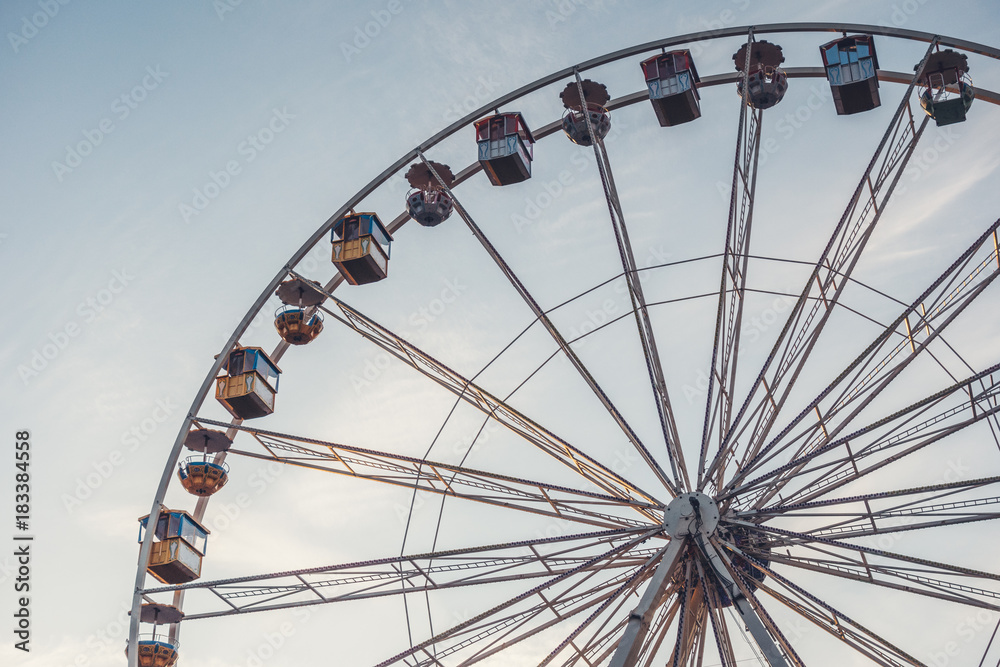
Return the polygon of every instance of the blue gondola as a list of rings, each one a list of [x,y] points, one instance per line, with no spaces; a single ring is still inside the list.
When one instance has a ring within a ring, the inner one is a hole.
[[[392,237],[375,213],[352,213],[337,221],[331,232],[332,250],[332,260],[346,280],[353,285],[360,285],[379,281],[386,278]]]
[[[230,353],[224,366],[227,374],[217,378],[216,399],[237,419],[250,419],[268,415],[273,413],[279,378],[281,371],[260,347],[237,347]]]
[[[522,115],[518,112],[501,113],[475,122],[479,161],[492,184],[498,186],[513,184],[530,179],[534,139]]]
[[[158,580],[165,584],[175,585],[189,582],[200,577],[202,560],[206,552],[207,537],[210,532],[185,511],[174,511],[162,509],[155,526],[154,541],[147,565],[147,571]],[[148,515],[140,519],[139,543],[143,540],[149,517]]]
[[[873,37],[869,35],[854,35],[835,40],[821,46],[820,50],[838,115],[848,115],[867,111],[880,106],[879,87],[877,75],[878,63]]]

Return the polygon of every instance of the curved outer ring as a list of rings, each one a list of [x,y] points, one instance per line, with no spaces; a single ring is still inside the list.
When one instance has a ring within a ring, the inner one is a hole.
[[[717,30],[696,32],[641,44],[607,54],[555,72],[499,97],[466,115],[405,154],[356,193],[309,238],[271,280],[249,309],[219,354],[199,390],[182,424],[169,455],[150,510],[150,515],[158,514],[192,422],[213,384],[229,352],[283,279],[329,231],[335,222],[418,156],[491,111],[558,81],[621,59],[632,57],[651,51],[700,41],[746,35],[751,30],[756,34],[828,32],[833,33],[863,33],[929,43],[936,41],[942,45],[1000,60],[1000,49],[974,42],[918,31],[863,24],[815,23],[780,23],[737,26]],[[139,553],[132,605],[128,648],[134,647],[139,630],[139,618],[146,567],[153,541],[153,531],[146,531]],[[700,87],[735,82],[739,72],[701,77]],[[826,76],[823,67],[809,68],[784,68],[790,78]],[[611,101],[607,106],[611,110],[639,102],[647,97],[646,90]],[[909,83],[913,75],[879,70],[877,76],[880,81]],[[977,97],[1000,106],[1000,94],[977,88]],[[455,185],[459,184],[480,169],[478,162],[456,174]],[[539,129],[534,135],[539,139],[558,130],[560,120]],[[387,227],[391,234],[408,221],[404,212]],[[138,667],[136,651],[129,650],[128,667]],[[281,345],[275,357],[279,358],[287,346]],[[332,290],[341,280],[335,279],[327,291]],[[209,499],[200,498],[200,510]]]

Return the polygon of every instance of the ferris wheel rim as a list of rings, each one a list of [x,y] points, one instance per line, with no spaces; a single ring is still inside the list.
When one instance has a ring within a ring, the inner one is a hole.
[[[281,280],[293,274],[296,267],[330,230],[335,222],[430,148],[458,132],[491,110],[504,106],[551,84],[588,70],[654,50],[695,42],[744,36],[751,31],[755,34],[841,32],[858,32],[899,39],[950,46],[991,58],[1000,59],[1000,49],[977,43],[920,31],[865,24],[830,23],[779,23],[741,26],[686,34],[645,43],[603,55],[545,76],[497,98],[450,125],[405,154],[354,194],[341,209],[320,226],[290,258],[251,306],[230,337],[198,392],[185,418],[167,461],[150,513],[162,511],[167,486],[173,475],[183,447],[183,440],[197,416],[225,359],[225,354],[235,346],[255,317],[259,314]],[[148,535],[140,552],[133,605],[133,612],[141,605],[140,595],[151,535]],[[649,94],[641,91],[610,101],[608,109],[619,108],[645,100]],[[709,86],[734,82],[739,72],[705,76],[702,85]],[[825,76],[820,68],[788,68],[790,78]],[[879,81],[898,83],[909,74],[878,70]],[[456,174],[455,186],[482,169],[476,162]],[[560,123],[556,120],[534,132],[539,139],[557,132]],[[410,219],[404,211],[387,226],[393,233]],[[982,90],[986,102],[1000,105],[1000,94]],[[129,637],[138,636],[138,614],[133,613]],[[331,293],[343,280],[336,275],[328,286]],[[277,358],[286,350],[289,344],[281,342]]]

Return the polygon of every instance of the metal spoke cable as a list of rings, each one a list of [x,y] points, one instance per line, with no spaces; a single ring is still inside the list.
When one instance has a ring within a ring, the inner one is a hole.
[[[805,618],[825,630],[843,639],[843,633],[845,629],[841,621],[845,621],[881,646],[882,651],[889,650],[895,653],[896,657],[906,659],[908,665],[918,665],[922,664],[910,655],[826,602],[776,572],[761,561],[751,557],[747,560],[753,567],[766,574],[789,590],[832,615],[836,631],[828,624],[820,624],[813,614],[803,614],[799,607],[793,605],[791,608]],[[775,593],[762,583],[761,588],[770,594]],[[739,554],[739,548],[732,544],[726,545]],[[859,647],[848,642],[851,647],[864,653]],[[876,646],[868,649],[880,648]],[[876,656],[866,654],[872,658]],[[903,663],[893,663],[899,665]]]
[[[846,460],[834,462],[835,468],[812,482],[789,494],[781,500],[781,504],[811,501],[860,478],[901,460],[927,447],[1000,412],[1000,407],[990,407],[984,410],[976,411],[977,404],[983,399],[975,399],[940,413],[916,426],[886,438],[882,438],[858,451],[850,453]],[[858,461],[877,453],[907,445],[906,449],[869,464],[867,468],[855,470]],[[947,419],[967,412],[972,414],[966,419],[948,424],[941,424]],[[846,447],[850,440],[842,440]]]
[[[585,570],[599,563],[610,559],[660,533],[659,529],[645,533],[629,541],[593,558],[573,569],[557,576],[510,599],[427,640],[381,663],[376,667],[386,667],[403,659],[426,647],[437,643],[443,639],[499,612],[504,610]]]
[[[639,276],[622,209],[614,181],[607,150],[601,138],[597,136],[590,118],[579,72],[575,71],[575,77],[582,113],[594,153],[623,269],[654,398],[676,490],[690,487],[676,424],[671,407],[664,374]]]
[[[550,652],[548,656],[539,663],[539,667],[545,667],[576,637],[605,610],[614,602],[618,600],[627,592],[634,589],[639,580],[645,576],[655,561],[656,556],[652,556],[643,566],[639,568],[605,601],[567,637]]]
[[[586,511],[587,505],[636,506],[634,501],[623,501],[622,497],[469,468],[459,465],[441,463],[418,458],[392,454],[319,440],[258,429],[241,425],[238,430],[253,435],[270,454],[266,455],[240,450],[231,450],[231,454],[277,461],[288,464],[415,488],[422,491],[477,500],[474,496],[458,492],[455,487],[462,486],[498,495],[477,498],[489,503],[495,498],[506,498],[506,503],[517,499],[527,502],[538,502],[559,509],[575,511],[560,495],[565,494],[578,498],[579,510]],[[293,443],[307,443],[328,449],[329,453],[316,451]],[[214,420],[202,419],[198,422],[207,425],[221,425]],[[638,506],[656,510],[658,505],[640,502]],[[328,465],[340,464],[332,468],[309,463],[311,461],[322,461]],[[360,471],[361,466],[381,472],[367,474]],[[632,524],[633,520],[621,518],[622,523]],[[279,450],[292,455],[278,455]],[[446,479],[445,474],[452,474],[451,479]],[[536,489],[539,495],[527,489]],[[649,525],[639,521],[636,525]]]
[[[968,576],[990,580],[1000,581],[1000,575],[970,568],[915,557],[853,543],[842,542],[834,539],[810,535],[796,531],[787,530],[763,524],[759,525],[733,520],[728,520],[724,522],[731,525],[738,525],[753,530],[772,534],[793,539],[795,543],[807,544],[816,543],[885,558],[892,560],[930,567],[956,575]]]
[[[703,429],[697,475],[697,490],[703,490],[706,482],[705,473],[707,455],[713,420],[713,399],[716,382],[720,385],[718,395],[720,454],[724,437],[730,426],[732,399],[731,393],[734,387],[744,298],[742,292],[745,288],[748,263],[749,245],[748,233],[752,214],[752,202],[756,181],[762,111],[750,111],[749,78],[752,45],[754,41],[753,31],[749,30],[741,78],[742,89],[722,271],[721,271],[715,330],[708,383]],[[748,158],[741,154],[748,146],[748,140],[753,146],[748,152],[752,157],[753,172],[748,186],[746,174]],[[727,310],[726,299],[730,280],[739,285],[732,291]],[[737,190],[741,191],[739,218],[737,223]],[[747,132],[747,114],[751,116],[752,131]],[[732,244],[735,229],[738,240],[735,249]],[[732,376],[727,378],[732,362]],[[749,215],[746,207],[749,199]],[[737,262],[742,257],[742,266]],[[723,382],[728,382],[728,390]]]
[[[759,487],[780,474],[793,469],[839,447],[844,446],[864,435],[875,431],[884,426],[896,424],[888,433],[852,455],[852,459],[890,447],[950,417],[972,408],[971,404],[964,402],[960,405],[946,410],[904,431],[899,431],[916,416],[946,398],[965,389],[978,380],[1000,370],[1000,364],[995,364],[963,381],[954,384],[849,434],[838,438],[829,443],[742,484],[742,485],[721,495],[719,499],[727,499],[739,496],[744,496],[755,487]],[[780,505],[803,503],[808,501],[786,498]],[[833,484],[826,474],[817,484],[827,486]],[[821,464],[817,468],[826,467]],[[798,474],[802,474],[801,468]]]
[[[346,325],[405,363],[463,399],[517,433],[540,449],[580,474],[605,491],[626,498],[642,497],[654,504],[660,504],[657,500],[594,459],[553,434],[529,418],[393,333],[329,294],[327,299],[342,312],[336,313],[324,307],[324,312]]]
[[[979,664],[979,667],[983,667],[987,656],[995,638],[996,638],[997,632],[1000,628],[1000,618],[998,621],[987,645],[982,658]],[[998,659],[998,663],[997,667],[1000,667],[1000,659]]]
[[[831,311],[829,305],[814,327],[813,322],[823,304],[837,303],[846,283],[843,279],[836,287],[832,281],[834,270],[850,277],[858,260],[860,252],[880,218],[883,208],[879,207],[865,224],[870,208],[863,209],[855,220],[854,213],[863,191],[885,148],[894,134],[893,129],[904,122],[904,116],[909,110],[909,99],[917,81],[917,75],[914,75],[897,109],[849,203],[819,259],[815,264],[802,292],[750,389],[725,438],[719,452],[708,467],[708,474],[714,473],[724,452],[744,426],[743,420],[761,386],[766,384],[751,442],[745,449],[745,459],[756,456],[755,449],[763,444],[774,416],[779,412],[789,391],[829,317]],[[854,235],[854,228],[866,229],[860,238],[860,245],[844,269],[839,264],[825,268],[831,254],[846,234]],[[927,122],[926,117],[916,129],[911,117],[907,125],[912,135],[901,160],[887,164],[893,177],[883,202],[887,201]],[[816,283],[824,297],[823,302],[816,302],[808,314],[804,313],[807,299]],[[932,41],[917,68],[919,73],[934,47]],[[777,366],[768,383],[765,377],[775,361]],[[825,287],[819,276],[824,269],[828,273]],[[828,297],[825,290],[834,285],[834,294]],[[795,359],[801,360],[796,367],[791,367]],[[868,202],[874,202],[874,189]],[[786,384],[785,377],[790,371],[791,375]],[[772,394],[780,392],[776,400]],[[797,333],[791,330],[798,325]],[[852,228],[847,224],[853,220]]]
[[[677,488],[669,479],[596,380],[513,271],[475,222],[447,184],[419,149],[417,154],[438,182],[439,186],[452,198],[455,209],[466,224],[512,285],[585,381],[649,466],[657,478],[668,490],[673,497],[677,494]]]
[[[838,402],[827,411],[819,425],[810,427],[823,438],[833,437],[849,423],[851,419],[845,419],[838,427],[829,430],[825,423],[853,398],[857,397],[865,386],[876,377],[877,372],[888,367],[889,361],[908,347],[912,347],[912,354],[891,369],[888,376],[881,381],[854,412],[858,412],[871,402],[879,389],[885,387],[887,382],[894,378],[952,322],[957,314],[969,304],[974,297],[982,293],[982,289],[1000,274],[1000,269],[987,275],[960,304],[955,301],[959,287],[940,297],[944,300],[929,313],[920,314],[923,306],[940,287],[958,279],[958,271],[970,261],[985,242],[1000,226],[1000,218],[969,247],[887,327],[815,398],[777,435],[748,462],[744,471],[736,475],[729,486],[739,483],[758,464],[765,463],[782,452],[788,445],[781,445],[782,440],[807,416],[818,409],[822,400],[828,396],[855,370],[864,368],[863,364],[875,360],[874,355],[911,315],[918,315],[918,328],[927,328],[935,316],[948,311],[947,305],[954,307],[947,320],[929,332],[919,346],[915,346],[912,335],[897,345],[860,384],[848,385]],[[986,262],[995,262],[995,250],[991,256],[979,264],[961,283],[962,288],[972,285],[972,281],[982,273]],[[803,446],[794,456],[797,457],[822,444],[821,440]]]

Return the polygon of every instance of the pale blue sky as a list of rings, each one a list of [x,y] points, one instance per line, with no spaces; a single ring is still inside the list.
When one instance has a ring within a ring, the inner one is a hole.
[[[0,115],[2,200],[0,265],[8,287],[0,296],[7,323],[0,346],[5,429],[30,428],[34,444],[34,649],[29,658],[0,642],[0,661],[16,666],[120,665],[125,641],[117,620],[130,595],[135,570],[137,518],[147,512],[170,445],[212,360],[252,301],[287,259],[346,199],[406,151],[474,108],[548,73],[621,48],[681,33],[747,24],[812,21],[893,25],[997,45],[1000,15],[991,0],[958,4],[941,0],[797,3],[715,0],[699,3],[599,0],[292,2],[208,0],[168,3],[5,0],[0,6]],[[345,294],[344,298],[472,373],[528,323],[527,309],[499,287],[493,266],[456,219],[433,231],[409,225],[397,235],[389,281]],[[704,119],[667,141],[643,103],[616,115],[615,176],[633,185],[636,254],[641,265],[721,250],[721,243],[697,233],[726,216],[716,183],[729,184],[737,96],[717,88],[703,92]],[[534,188],[495,193],[476,178],[461,195],[546,308],[620,271],[606,242],[606,210],[589,172],[577,171],[569,143],[555,136],[538,145]],[[998,109],[978,102],[966,123],[946,132],[930,128],[926,145],[939,148],[904,179],[895,226],[873,241],[872,278],[909,296],[916,282],[948,263],[933,250],[960,248],[997,216]],[[242,489],[253,501],[235,528],[208,542],[222,573],[255,572],[351,559],[351,538],[387,555],[399,549],[398,497],[352,486],[302,499],[288,480],[253,486],[268,474],[243,461],[228,502]],[[836,119],[828,103],[799,129],[780,119],[802,107],[821,80],[799,80],[765,123],[764,134],[777,139],[765,165],[761,199],[781,214],[760,245],[804,259],[814,257],[827,232],[788,242],[787,231],[836,219],[903,89],[883,84],[883,108],[869,116]],[[401,398],[423,391],[421,383],[394,366],[368,391],[364,373],[381,358],[345,335],[336,346],[332,325],[326,339],[285,360],[279,405],[298,406],[280,427],[333,431],[341,439],[398,440],[429,432],[421,405]],[[231,642],[225,650],[213,646],[209,631],[186,630],[184,664],[191,667],[241,666],[281,622],[258,615],[239,621],[211,621]],[[266,665],[313,664],[323,656],[315,641],[332,632],[319,613],[307,620],[289,619],[297,636]],[[522,230],[512,220],[563,169],[571,170],[571,192],[537,224]],[[789,66],[816,66],[825,34],[764,37],[785,46]],[[638,65],[629,61],[600,72],[614,98],[643,88]],[[882,68],[909,72],[925,46],[883,41]],[[707,46],[698,63],[702,75],[729,71],[738,40]],[[458,171],[474,158],[471,128],[440,147],[438,155]],[[533,128],[557,119],[559,102],[551,95],[526,101],[523,110]],[[996,337],[997,316],[988,312],[963,331],[970,349]],[[702,359],[684,354],[675,360],[678,395],[696,384]],[[972,59],[975,83],[1000,91],[1000,64]],[[459,305],[434,324],[419,310],[457,288]],[[401,213],[403,191],[398,187],[371,200],[386,221]],[[706,333],[664,321],[663,347],[679,346]],[[534,357],[493,377],[501,393],[541,360]],[[7,557],[0,555],[0,616],[13,608]],[[373,418],[390,413],[377,430],[368,423],[343,423],[339,401]],[[564,316],[565,329],[578,331],[594,318],[592,306]],[[360,623],[342,636],[370,632],[359,641],[370,650],[383,632]],[[585,346],[597,361],[615,344],[595,338]],[[632,415],[643,433],[651,431],[650,415],[639,406]],[[604,380],[621,392],[625,381],[609,363]],[[373,653],[340,645],[348,665]],[[190,213],[212,185],[219,191],[196,216]],[[10,465],[2,466],[0,489],[10,489]],[[719,281],[714,268],[703,276],[707,292]],[[274,339],[266,318],[253,335]],[[314,274],[330,276],[325,250]],[[558,414],[559,429],[586,428]],[[255,511],[271,533],[254,534]],[[948,639],[950,626],[927,644]],[[354,614],[381,613],[373,604]],[[252,135],[273,141],[253,147]]]

